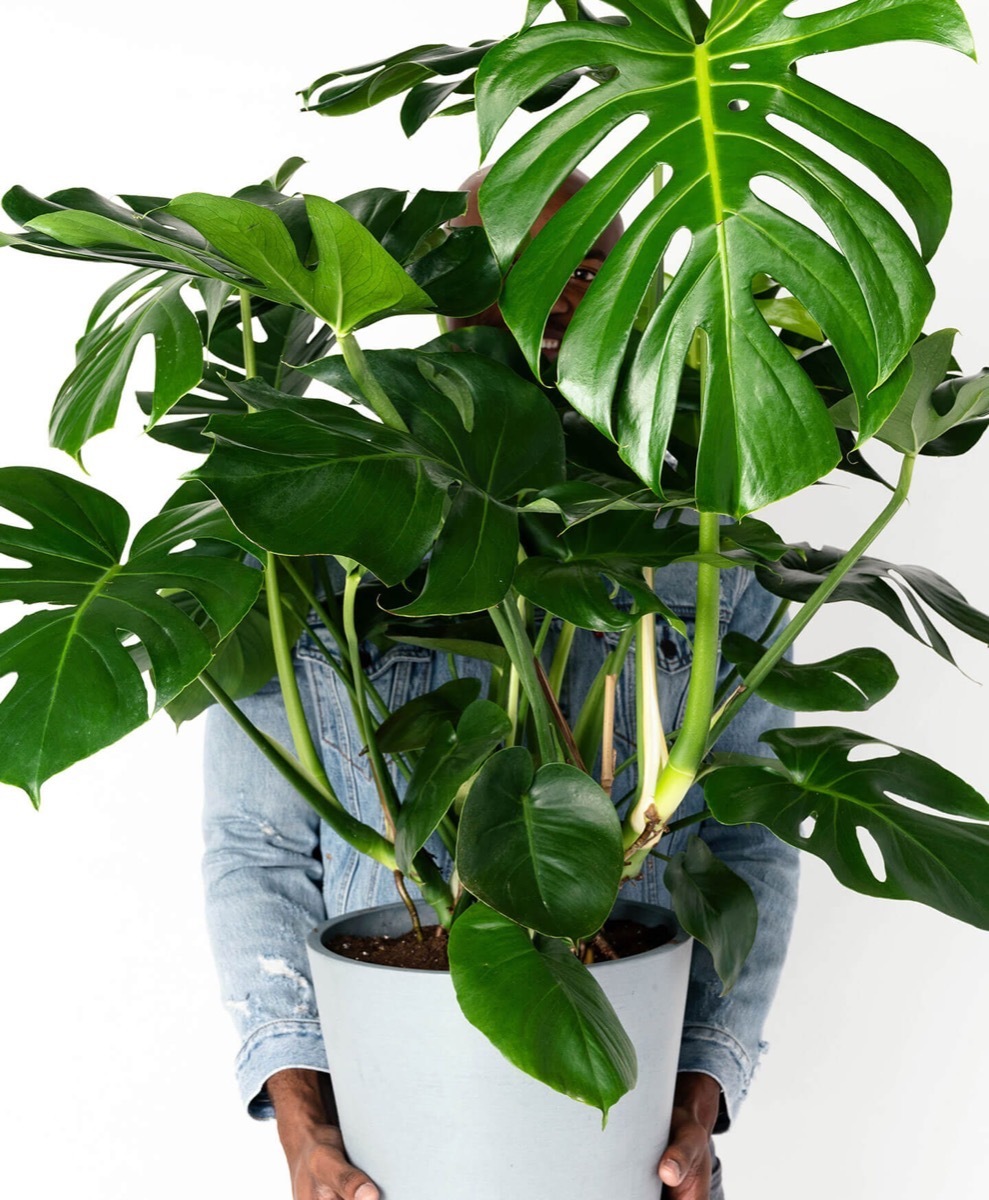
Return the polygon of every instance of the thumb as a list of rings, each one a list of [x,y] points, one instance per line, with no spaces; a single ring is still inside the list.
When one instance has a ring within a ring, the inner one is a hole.
[[[659,1176],[666,1185],[676,1187],[701,1169],[708,1153],[709,1142],[706,1130],[699,1123],[689,1123],[680,1127],[673,1141],[664,1153],[659,1163]]]
[[[355,1172],[353,1180],[349,1180],[344,1190],[344,1200],[380,1200],[380,1194],[378,1189],[362,1172]]]

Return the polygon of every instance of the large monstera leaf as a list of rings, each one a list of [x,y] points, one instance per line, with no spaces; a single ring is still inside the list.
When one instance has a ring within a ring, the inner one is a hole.
[[[228,636],[254,604],[261,584],[261,572],[206,550],[179,548],[190,541],[244,543],[215,500],[186,504],[157,515],[138,532],[125,559],[128,517],[116,500],[82,483],[43,469],[12,467],[0,469],[0,507],[28,526],[0,524],[0,552],[23,565],[0,567],[0,599],[45,605],[0,634],[0,677],[17,677],[0,706],[0,780],[25,789],[37,805],[41,784],[48,778],[120,738],[149,719],[148,694],[130,644],[137,638],[152,672],[156,710],[176,698],[211,661],[214,641]],[[213,639],[170,596],[195,598],[212,625]]]
[[[989,805],[979,793],[941,765],[914,752],[890,746],[864,734],[838,728],[805,728],[769,731],[762,736],[780,760],[764,766],[724,766],[704,779],[705,798],[718,821],[730,825],[759,822],[789,844],[813,853],[825,861],[842,884],[867,895],[917,901],[983,929],[989,928],[989,891],[986,874],[989,833]],[[870,863],[860,831],[868,835],[881,857],[881,865]]]
[[[694,0],[613,0],[628,26],[571,21],[536,26],[488,51],[478,71],[477,102],[484,153],[518,104],[549,78],[592,64],[601,82],[543,119],[496,162],[479,197],[487,231],[504,268],[518,255],[501,307],[535,369],[547,316],[571,275],[624,204],[662,166],[669,179],[627,230],[595,277],[563,340],[558,361],[560,388],[579,411],[618,443],[622,456],[657,490],[685,358],[700,329],[707,340],[696,489],[701,510],[742,515],[818,479],[839,461],[838,442],[817,391],[769,326],[753,299],[753,277],[766,272],[798,298],[835,346],[855,391],[862,440],[878,430],[905,385],[908,369],[898,369],[921,328],[934,294],[925,265],[943,236],[950,209],[950,183],[938,158],[902,130],[797,76],[794,65],[803,58],[898,39],[921,39],[973,54],[971,33],[955,0],[853,0],[840,9],[799,17],[785,15],[791,0],[712,0],[710,20]],[[608,134],[643,116],[646,124],[529,242],[530,230],[558,186]],[[916,228],[920,254],[902,227],[870,194],[788,131],[799,126],[866,166],[900,201]],[[645,331],[626,375],[621,371],[638,312],[674,235],[685,228],[691,244]],[[830,241],[759,196],[764,179],[778,181],[813,209],[830,231]]]

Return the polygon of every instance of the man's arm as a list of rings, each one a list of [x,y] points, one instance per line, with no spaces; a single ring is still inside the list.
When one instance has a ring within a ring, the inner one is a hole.
[[[366,1174],[351,1164],[346,1156],[338,1124],[328,1075],[307,1069],[285,1069],[268,1079],[268,1093],[274,1106],[279,1136],[289,1168],[294,1200],[379,1200],[379,1191]]]

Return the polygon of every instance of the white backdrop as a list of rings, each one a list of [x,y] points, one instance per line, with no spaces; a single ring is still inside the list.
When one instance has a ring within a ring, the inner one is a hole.
[[[163,716],[139,733],[48,784],[40,814],[15,790],[0,788],[0,884],[2,1064],[0,1193],[12,1196],[163,1200],[178,1193],[257,1200],[289,1195],[274,1128],[258,1126],[241,1114],[230,1074],[235,1042],[220,1004],[204,937],[198,872],[199,726],[175,734]],[[471,120],[434,122],[409,144],[399,130],[395,104],[339,123],[299,114],[294,92],[321,73],[428,40],[467,42],[510,32],[523,10],[522,1],[370,0],[358,7],[299,0],[275,9],[178,1],[154,11],[110,0],[97,6],[8,2],[6,51],[0,90],[4,132],[0,187],[21,183],[42,194],[67,186],[169,195],[192,189],[225,193],[266,176],[291,153],[309,159],[298,185],[333,198],[369,185],[454,187],[477,161]],[[914,905],[873,902],[841,890],[820,863],[807,860],[792,957],[767,1033],[772,1047],[734,1132],[721,1143],[731,1200],[865,1200],[974,1194],[989,1169],[984,1086],[989,1056],[981,1029],[989,981],[984,935]],[[902,45],[813,63],[812,76],[896,121],[935,147],[951,168],[957,197],[955,224],[933,266],[940,294],[930,327],[958,326],[963,366],[971,372],[989,361],[985,281],[989,267],[987,149],[989,75],[959,57],[932,47]],[[68,459],[45,449],[47,414],[92,300],[118,269],[46,261],[6,251],[0,260],[0,461],[76,470]],[[895,656],[904,681],[893,697],[851,724],[939,758],[985,792],[989,786],[981,742],[986,736],[986,649],[952,638],[970,680],[864,609],[834,606],[801,644],[807,660],[853,645],[879,644]],[[964,460],[923,460],[909,511],[877,547],[883,558],[930,565],[984,607],[989,601],[983,546],[988,444]],[[141,438],[137,408],[130,400],[120,429],[95,440],[85,455],[92,482],[125,501],[138,521],[155,512],[187,461]],[[841,481],[779,507],[770,517],[787,536],[847,546],[883,502],[878,490]],[[367,340],[430,337],[431,320],[377,328]],[[989,13],[969,2],[979,44],[989,46]]]

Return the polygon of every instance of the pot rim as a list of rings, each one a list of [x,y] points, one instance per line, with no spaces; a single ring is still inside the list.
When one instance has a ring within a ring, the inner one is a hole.
[[[332,951],[325,945],[324,938],[334,928],[357,917],[366,917],[374,913],[391,912],[405,907],[400,901],[387,904],[358,909],[329,918],[313,928],[307,936],[306,943],[310,952],[331,959],[335,962],[349,962],[356,967],[387,971],[398,971],[405,975],[451,976],[449,971],[417,967],[402,967],[356,959]],[[664,953],[672,953],[691,939],[685,932],[670,909],[644,901],[619,898],[613,911],[631,909],[660,915],[661,921],[674,930],[673,936],[666,942],[649,950],[626,958],[589,964],[588,968],[592,973],[624,962],[641,962]],[[435,919],[435,910],[424,901],[418,900],[414,903],[421,918]],[[630,914],[630,919],[638,918]]]

